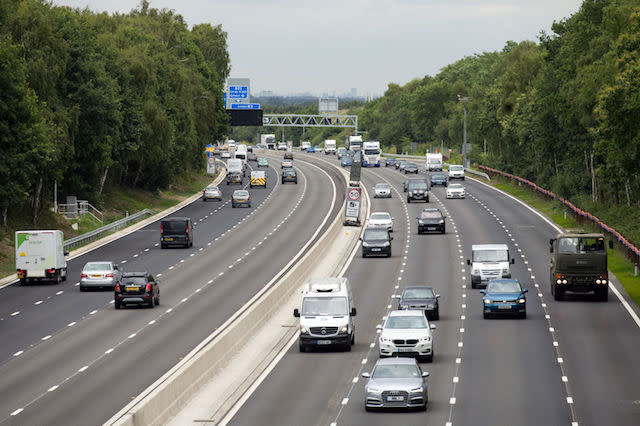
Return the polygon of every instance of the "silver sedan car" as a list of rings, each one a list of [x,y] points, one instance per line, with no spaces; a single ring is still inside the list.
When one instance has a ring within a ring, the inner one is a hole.
[[[374,198],[390,198],[392,197],[392,193],[391,186],[387,183],[379,183],[375,185],[374,190]]]
[[[363,377],[368,378],[365,388],[365,411],[381,408],[416,408],[426,410],[428,402],[428,392],[426,378],[430,374],[421,370],[415,359],[411,358],[385,358],[377,361],[371,373],[362,373]]]
[[[106,288],[113,290],[116,284],[120,282],[122,274],[117,265],[110,261],[96,261],[86,263],[81,273],[81,277],[79,287],[81,291],[86,291],[90,288]]]
[[[203,192],[203,201],[207,201],[211,199],[221,201],[222,199],[222,193],[220,189],[216,186],[210,186],[205,188]]]

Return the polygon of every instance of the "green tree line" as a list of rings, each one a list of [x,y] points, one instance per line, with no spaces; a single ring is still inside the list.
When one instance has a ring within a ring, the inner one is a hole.
[[[366,104],[360,115],[360,122],[369,139],[379,139],[385,147],[402,146],[414,141],[461,148],[463,127],[463,105],[456,95],[466,96],[468,141],[473,145],[470,156],[473,161],[523,176],[566,197],[600,205],[639,207],[640,200],[640,0],[585,0],[575,14],[552,25],[551,33],[541,33],[537,41],[507,42],[502,51],[484,53],[464,58],[443,68],[437,75],[414,80],[403,86],[390,83],[383,97]],[[483,152],[486,139],[487,153]]]
[[[58,182],[60,196],[75,195],[98,204],[105,185],[123,185],[154,190],[166,187],[179,174],[204,167],[202,153],[205,145],[219,138],[228,131],[228,121],[222,101],[222,91],[230,69],[225,32],[218,26],[199,24],[189,29],[183,18],[171,10],[151,8],[146,0],[128,14],[109,14],[55,6],[44,0],[1,0],[0,5],[0,182],[0,210],[4,227],[11,211],[22,211],[29,206],[34,222],[45,198],[51,200],[54,181]]]

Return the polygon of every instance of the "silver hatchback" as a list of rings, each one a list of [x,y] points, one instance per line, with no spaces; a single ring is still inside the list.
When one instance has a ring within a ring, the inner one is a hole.
[[[81,291],[86,291],[90,288],[106,288],[113,290],[116,284],[120,282],[122,274],[117,265],[110,261],[96,261],[86,263],[81,273],[81,277],[79,285]]]

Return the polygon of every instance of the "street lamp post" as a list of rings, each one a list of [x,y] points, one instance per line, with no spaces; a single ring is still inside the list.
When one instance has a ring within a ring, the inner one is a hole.
[[[462,101],[463,103],[463,146],[462,150],[463,158],[463,167],[467,168],[466,155],[467,136],[466,127],[466,118],[467,114],[466,107],[466,102],[471,98],[467,97],[462,97],[461,95],[457,95],[457,97],[458,101]]]

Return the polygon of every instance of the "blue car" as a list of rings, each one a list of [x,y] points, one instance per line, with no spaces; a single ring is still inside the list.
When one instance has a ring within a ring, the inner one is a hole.
[[[525,294],[529,291],[522,288],[517,279],[495,279],[489,281],[485,290],[480,290],[483,295],[483,315],[485,319],[497,315],[515,315],[521,318],[526,318],[526,299]]]
[[[306,152],[309,153],[315,153],[315,148],[312,146],[311,146],[307,148]]]
[[[351,166],[353,163],[353,158],[349,156],[343,156],[341,160],[341,163],[342,167]]]

